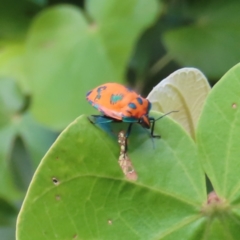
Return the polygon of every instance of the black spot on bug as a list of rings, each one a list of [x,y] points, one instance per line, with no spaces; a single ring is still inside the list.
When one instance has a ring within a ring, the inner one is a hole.
[[[89,91],[86,95],[87,96],[89,96],[92,92],[93,91]]]
[[[125,111],[130,114],[131,116],[132,114],[132,112],[128,110]]]
[[[148,101],[147,114],[149,112],[152,106],[153,105],[149,102]]]
[[[138,107],[133,103],[129,103],[128,106],[132,109],[136,109]]]
[[[97,89],[97,94],[94,100],[95,101],[101,99],[101,92],[107,88],[107,86],[102,86]]]
[[[127,87],[126,86],[126,90],[129,92],[133,92],[133,90],[131,88]]]
[[[52,180],[52,181],[54,184],[55,185],[59,185],[59,182],[57,178],[53,177]]]
[[[143,103],[143,102],[142,98],[138,97],[137,96],[137,100],[140,105],[144,104]]]

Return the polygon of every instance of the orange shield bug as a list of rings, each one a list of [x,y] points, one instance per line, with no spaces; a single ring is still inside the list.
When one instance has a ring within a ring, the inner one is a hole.
[[[132,90],[120,84],[116,83],[106,83],[88,92],[86,96],[87,101],[100,112],[104,115],[91,115],[97,118],[95,123],[107,123],[115,121],[125,122],[130,123],[126,133],[126,138],[128,138],[130,134],[133,123],[138,123],[144,128],[151,129],[150,133],[152,138],[160,138],[160,136],[154,134],[154,130],[155,122],[164,116],[172,112],[170,112],[156,119],[152,117],[149,117],[149,112],[151,108],[151,104],[148,99],[143,98],[138,94]],[[127,150],[127,140],[126,142],[126,152]]]

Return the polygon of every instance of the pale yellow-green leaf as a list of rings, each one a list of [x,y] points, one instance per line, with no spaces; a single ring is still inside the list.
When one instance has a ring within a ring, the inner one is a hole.
[[[183,68],[176,71],[166,78],[153,88],[153,89],[147,97],[152,104],[152,109],[158,111],[166,113],[175,110],[179,111],[176,113],[171,113],[172,118],[179,122],[190,135],[194,138],[195,136],[195,131],[200,114],[202,110],[203,105],[207,96],[211,89],[209,84],[206,78],[200,70],[193,68]]]

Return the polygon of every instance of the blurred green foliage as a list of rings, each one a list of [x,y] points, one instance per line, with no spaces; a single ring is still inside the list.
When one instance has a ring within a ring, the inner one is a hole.
[[[12,239],[15,222],[15,218],[31,178],[40,161],[61,130],[82,113],[90,114],[94,111],[85,100],[85,93],[93,87],[105,82],[120,82],[130,85],[144,95],[162,79],[179,67],[188,66],[196,67],[203,71],[213,84],[231,67],[240,61],[240,54],[238,50],[240,22],[240,2],[236,0],[227,1],[207,0],[196,1],[184,0],[180,1],[134,0],[117,1],[113,0],[88,0],[84,1],[42,0],[3,0],[0,4],[0,218],[0,228],[1,240]]]

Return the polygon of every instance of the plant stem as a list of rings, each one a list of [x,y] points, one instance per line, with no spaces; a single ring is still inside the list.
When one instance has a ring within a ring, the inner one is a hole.
[[[167,53],[157,61],[152,67],[149,72],[150,77],[151,76],[154,76],[155,75],[165,67],[173,58],[169,53]]]

